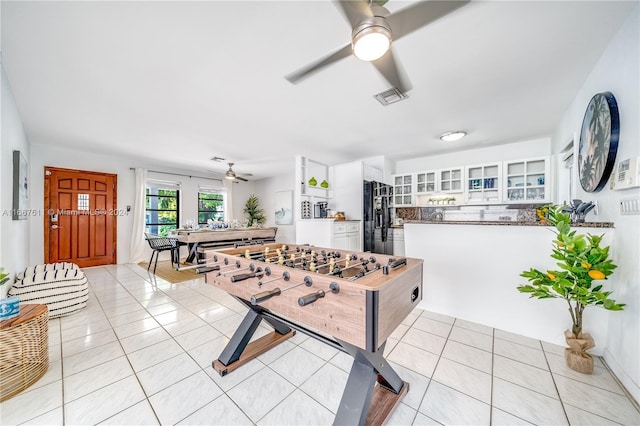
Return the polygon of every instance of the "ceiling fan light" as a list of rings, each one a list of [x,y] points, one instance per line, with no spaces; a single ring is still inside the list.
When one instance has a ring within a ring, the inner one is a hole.
[[[358,32],[353,38],[352,47],[353,47],[354,55],[358,58],[365,61],[373,61],[380,58],[388,51],[391,43],[391,34],[386,28],[379,26],[370,26]]]
[[[235,176],[228,173],[226,174],[225,175],[225,179],[231,180],[235,179]]]
[[[450,131],[452,132],[447,132],[442,134],[440,137],[441,140],[448,142],[453,142],[459,140],[468,134],[464,131]]]

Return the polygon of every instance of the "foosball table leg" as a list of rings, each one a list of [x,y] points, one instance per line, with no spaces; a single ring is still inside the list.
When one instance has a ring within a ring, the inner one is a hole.
[[[294,335],[295,331],[281,322],[269,317],[264,316],[258,309],[249,309],[242,322],[219,357],[212,362],[212,366],[221,376],[225,375],[255,358],[283,341],[288,339]],[[262,320],[266,321],[274,328],[273,332],[258,339],[250,343],[252,337]]]
[[[354,358],[345,389],[333,425],[376,425],[383,424],[390,415],[396,406],[408,391],[408,383],[403,381],[383,357],[385,343],[377,352],[368,352],[344,342],[340,342],[341,346]]]

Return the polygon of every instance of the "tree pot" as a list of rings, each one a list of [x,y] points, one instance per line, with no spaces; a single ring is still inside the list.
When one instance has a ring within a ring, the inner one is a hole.
[[[581,333],[576,337],[571,331],[567,330],[565,332],[565,338],[569,347],[565,349],[565,361],[568,367],[576,371],[586,374],[592,374],[594,366],[593,356],[585,351],[595,347],[595,342],[589,333]]]

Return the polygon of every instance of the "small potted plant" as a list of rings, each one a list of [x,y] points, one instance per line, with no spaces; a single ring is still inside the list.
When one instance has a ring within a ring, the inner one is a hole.
[[[253,194],[251,194],[245,204],[244,213],[248,215],[248,221],[247,226],[250,227],[255,224],[259,225],[263,224],[266,220],[266,216],[264,214],[264,209],[260,208],[259,204],[259,200],[257,196]]]
[[[571,330],[564,331],[568,346],[565,350],[565,361],[570,368],[589,375],[593,370],[593,358],[586,351],[596,346],[592,337],[582,329],[584,309],[588,306],[599,306],[612,311],[622,310],[625,305],[609,298],[611,291],[603,291],[603,283],[617,266],[609,258],[609,246],[601,247],[602,236],[578,234],[570,229],[570,215],[564,212],[562,207],[550,205],[547,210],[545,219],[555,228],[556,237],[553,241],[552,258],[556,260],[560,270],[548,270],[544,272],[534,268],[523,272],[521,276],[528,279],[529,284],[516,287],[521,292],[530,294],[530,297],[539,299],[558,298],[564,299],[567,303],[572,322]]]

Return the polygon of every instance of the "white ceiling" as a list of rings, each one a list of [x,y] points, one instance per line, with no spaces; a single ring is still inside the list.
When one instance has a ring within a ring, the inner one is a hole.
[[[331,165],[377,155],[399,159],[525,140],[550,135],[611,38],[638,1],[475,1],[394,43],[395,52],[414,86],[407,100],[383,108],[372,96],[390,87],[370,64],[349,57],[292,86],[284,76],[350,42],[350,27],[331,1],[101,2],[1,2],[3,62],[29,139],[34,144],[54,144],[119,155],[133,167],[142,162],[195,171],[226,171],[226,164],[215,164],[208,159],[217,155],[235,163],[237,173],[253,173],[257,178],[279,174],[297,153]],[[440,133],[458,129],[468,130],[469,136],[456,144],[439,141]],[[392,12],[406,7],[411,3],[392,0],[385,6]]]

